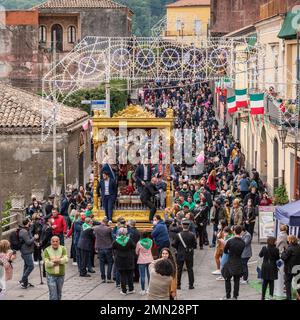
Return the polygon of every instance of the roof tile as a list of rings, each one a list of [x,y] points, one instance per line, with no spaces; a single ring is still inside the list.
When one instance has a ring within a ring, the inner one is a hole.
[[[193,6],[207,6],[211,5],[211,1],[209,0],[179,0],[173,3],[169,3],[171,4],[166,5],[166,7],[176,7]]]
[[[109,8],[111,9],[126,8],[126,6],[122,5],[111,0],[50,0],[48,1],[43,3],[39,5],[35,6],[35,8],[43,9],[58,8]]]
[[[41,127],[42,119],[42,100],[44,104],[43,113],[44,111],[44,119],[51,117],[54,104],[50,101],[43,101],[41,97],[25,91],[0,83],[0,128],[18,128],[18,130],[22,128],[28,128]],[[58,126],[63,127],[67,126],[77,121],[86,117],[87,113],[79,109],[66,106],[61,104],[60,107],[60,111],[58,117]]]

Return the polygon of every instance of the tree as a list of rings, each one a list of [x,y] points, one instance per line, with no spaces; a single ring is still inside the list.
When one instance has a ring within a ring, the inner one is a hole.
[[[103,85],[99,86],[101,87],[90,89],[83,89],[79,90],[72,94],[64,101],[65,96],[63,94],[58,100],[66,105],[79,108],[85,111],[90,114],[90,105],[82,105],[81,102],[83,100],[105,100],[105,89]],[[126,86],[126,82],[123,80],[112,80],[111,83],[111,115],[123,109],[127,106],[128,96],[126,89],[125,91]]]

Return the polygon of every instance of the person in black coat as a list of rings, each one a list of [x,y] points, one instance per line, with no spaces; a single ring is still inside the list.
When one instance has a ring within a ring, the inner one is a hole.
[[[136,221],[134,220],[129,220],[128,223],[128,234],[135,244],[136,245],[140,239],[141,238],[141,234],[140,233],[136,227]],[[134,278],[134,282],[139,282],[139,269],[137,263],[138,257],[135,253],[135,261]]]
[[[259,257],[263,258],[263,261],[261,269],[261,276],[263,280],[262,287],[262,300],[265,300],[266,291],[269,284],[269,291],[271,298],[273,298],[274,290],[274,280],[278,280],[278,270],[276,262],[280,258],[279,254],[279,250],[276,246],[276,238],[272,237],[268,237],[267,242],[267,246],[264,246],[261,250],[259,254]]]
[[[120,274],[121,280],[121,286],[122,290],[120,293],[123,295],[130,294],[134,293],[133,274],[135,266],[135,248],[136,246],[134,242],[127,234],[127,229],[122,227],[118,231],[118,235],[115,241],[113,242],[112,247],[114,251],[115,260],[115,265],[117,269]],[[129,289],[128,293],[126,286],[128,284]]]
[[[259,205],[260,201],[259,193],[258,195],[257,191],[255,187],[251,187],[251,191],[244,197],[243,203],[246,208],[249,199],[251,199],[254,207],[260,206]]]
[[[224,249],[224,253],[229,254],[228,261],[224,265],[221,272],[225,280],[225,284],[226,296],[224,299],[231,299],[231,279],[233,276],[234,282],[234,286],[233,299],[237,299],[239,295],[240,278],[241,278],[243,271],[242,262],[242,258],[241,258],[243,251],[245,247],[245,242],[241,238],[242,229],[241,226],[236,226],[234,232],[236,236],[228,240],[226,244]]]
[[[292,298],[292,294],[291,285],[293,278],[294,277],[299,274],[300,258],[300,245],[298,244],[298,240],[296,236],[292,235],[291,235],[288,238],[289,247],[282,253],[281,257],[285,264],[284,267],[286,292],[287,300],[291,300]],[[300,289],[298,289],[298,294],[300,294]]]
[[[141,194],[140,197],[141,200],[143,204],[150,208],[149,220],[150,222],[152,221],[157,209],[156,208],[155,204],[151,201],[151,198],[158,194],[159,192],[156,186],[157,182],[157,178],[156,177],[152,177],[151,182],[145,184]]]
[[[197,200],[196,202],[196,206],[194,210],[195,217],[194,218],[195,221],[197,226],[199,238],[199,242],[200,250],[203,250],[204,242],[205,244],[206,229],[208,221],[209,212],[209,208],[206,204],[206,200],[202,197],[201,200]]]
[[[93,224],[93,222],[91,218],[86,218],[85,221],[82,226],[82,230],[79,239],[77,247],[80,251],[80,264],[79,268],[81,277],[90,277],[90,276],[87,272],[87,266],[89,265],[89,261],[90,257],[94,250],[94,246],[95,236],[92,228]],[[91,273],[95,273],[95,271],[90,268],[88,271]]]
[[[250,233],[252,238],[253,238],[254,229],[255,225],[256,217],[256,210],[253,205],[253,202],[251,198],[249,198],[246,205],[243,210],[243,223],[245,226],[246,230]]]
[[[193,269],[194,251],[197,247],[196,237],[193,233],[189,231],[190,221],[186,219],[182,219],[182,227],[183,231],[177,234],[174,241],[172,245],[177,251],[176,257],[178,270],[177,277],[177,288],[181,290],[181,280],[183,267],[185,262],[187,268],[189,283],[189,289],[194,289],[194,274]]]
[[[136,179],[136,184],[139,194],[141,195],[143,188],[146,184],[148,182],[150,182],[152,173],[151,170],[151,166],[149,165],[139,164],[136,169],[134,175],[135,181]]]

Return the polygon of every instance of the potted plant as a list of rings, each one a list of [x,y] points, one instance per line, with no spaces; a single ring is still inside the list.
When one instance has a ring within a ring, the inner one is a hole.
[[[274,205],[284,205],[288,203],[289,203],[289,199],[285,185],[282,185],[275,189],[274,196]]]

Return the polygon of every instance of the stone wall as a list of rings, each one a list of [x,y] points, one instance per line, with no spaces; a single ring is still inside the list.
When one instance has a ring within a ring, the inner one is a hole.
[[[50,137],[47,142],[42,144],[40,135],[0,135],[0,179],[1,183],[0,194],[0,211],[5,200],[9,199],[12,193],[25,195],[27,204],[30,200],[32,189],[44,189],[46,197],[51,192],[52,178],[52,140]],[[79,136],[80,130],[73,132],[67,136],[58,136],[57,141],[57,163],[58,185],[62,186],[63,182],[63,178],[62,174],[64,169],[64,160],[63,149],[66,148],[66,156],[67,184],[76,184],[79,179],[79,171],[78,150]],[[84,173],[87,174],[90,164],[90,153],[84,153],[85,161]],[[84,179],[88,181],[88,176]]]
[[[99,10],[88,10],[81,12],[81,28],[82,38],[89,36],[97,36],[120,37],[126,37],[131,35],[131,30],[129,27],[129,21],[127,18],[127,12],[122,9],[118,10],[112,9],[103,9]]]
[[[38,15],[37,11],[31,11],[17,12],[14,11],[10,12],[6,12],[6,28],[0,28],[0,80],[4,81],[22,88],[35,87],[37,79],[40,77],[39,61],[38,46]]]
[[[223,34],[231,32],[247,26],[251,25],[259,19],[260,9],[260,5],[266,3],[268,0],[221,0],[223,1],[215,0],[211,0],[211,13],[212,29],[212,33],[219,33]],[[230,21],[229,23],[228,17],[230,17]]]
[[[40,15],[59,15],[66,14],[64,15],[79,13],[80,15],[79,24],[80,34],[82,39],[87,36],[121,37],[130,36],[131,34],[131,23],[128,19],[129,14],[127,8],[121,9],[104,9],[102,8],[98,9],[92,8],[94,9],[83,8],[85,9],[71,9],[65,8],[63,9],[59,8],[54,9],[40,9]]]

